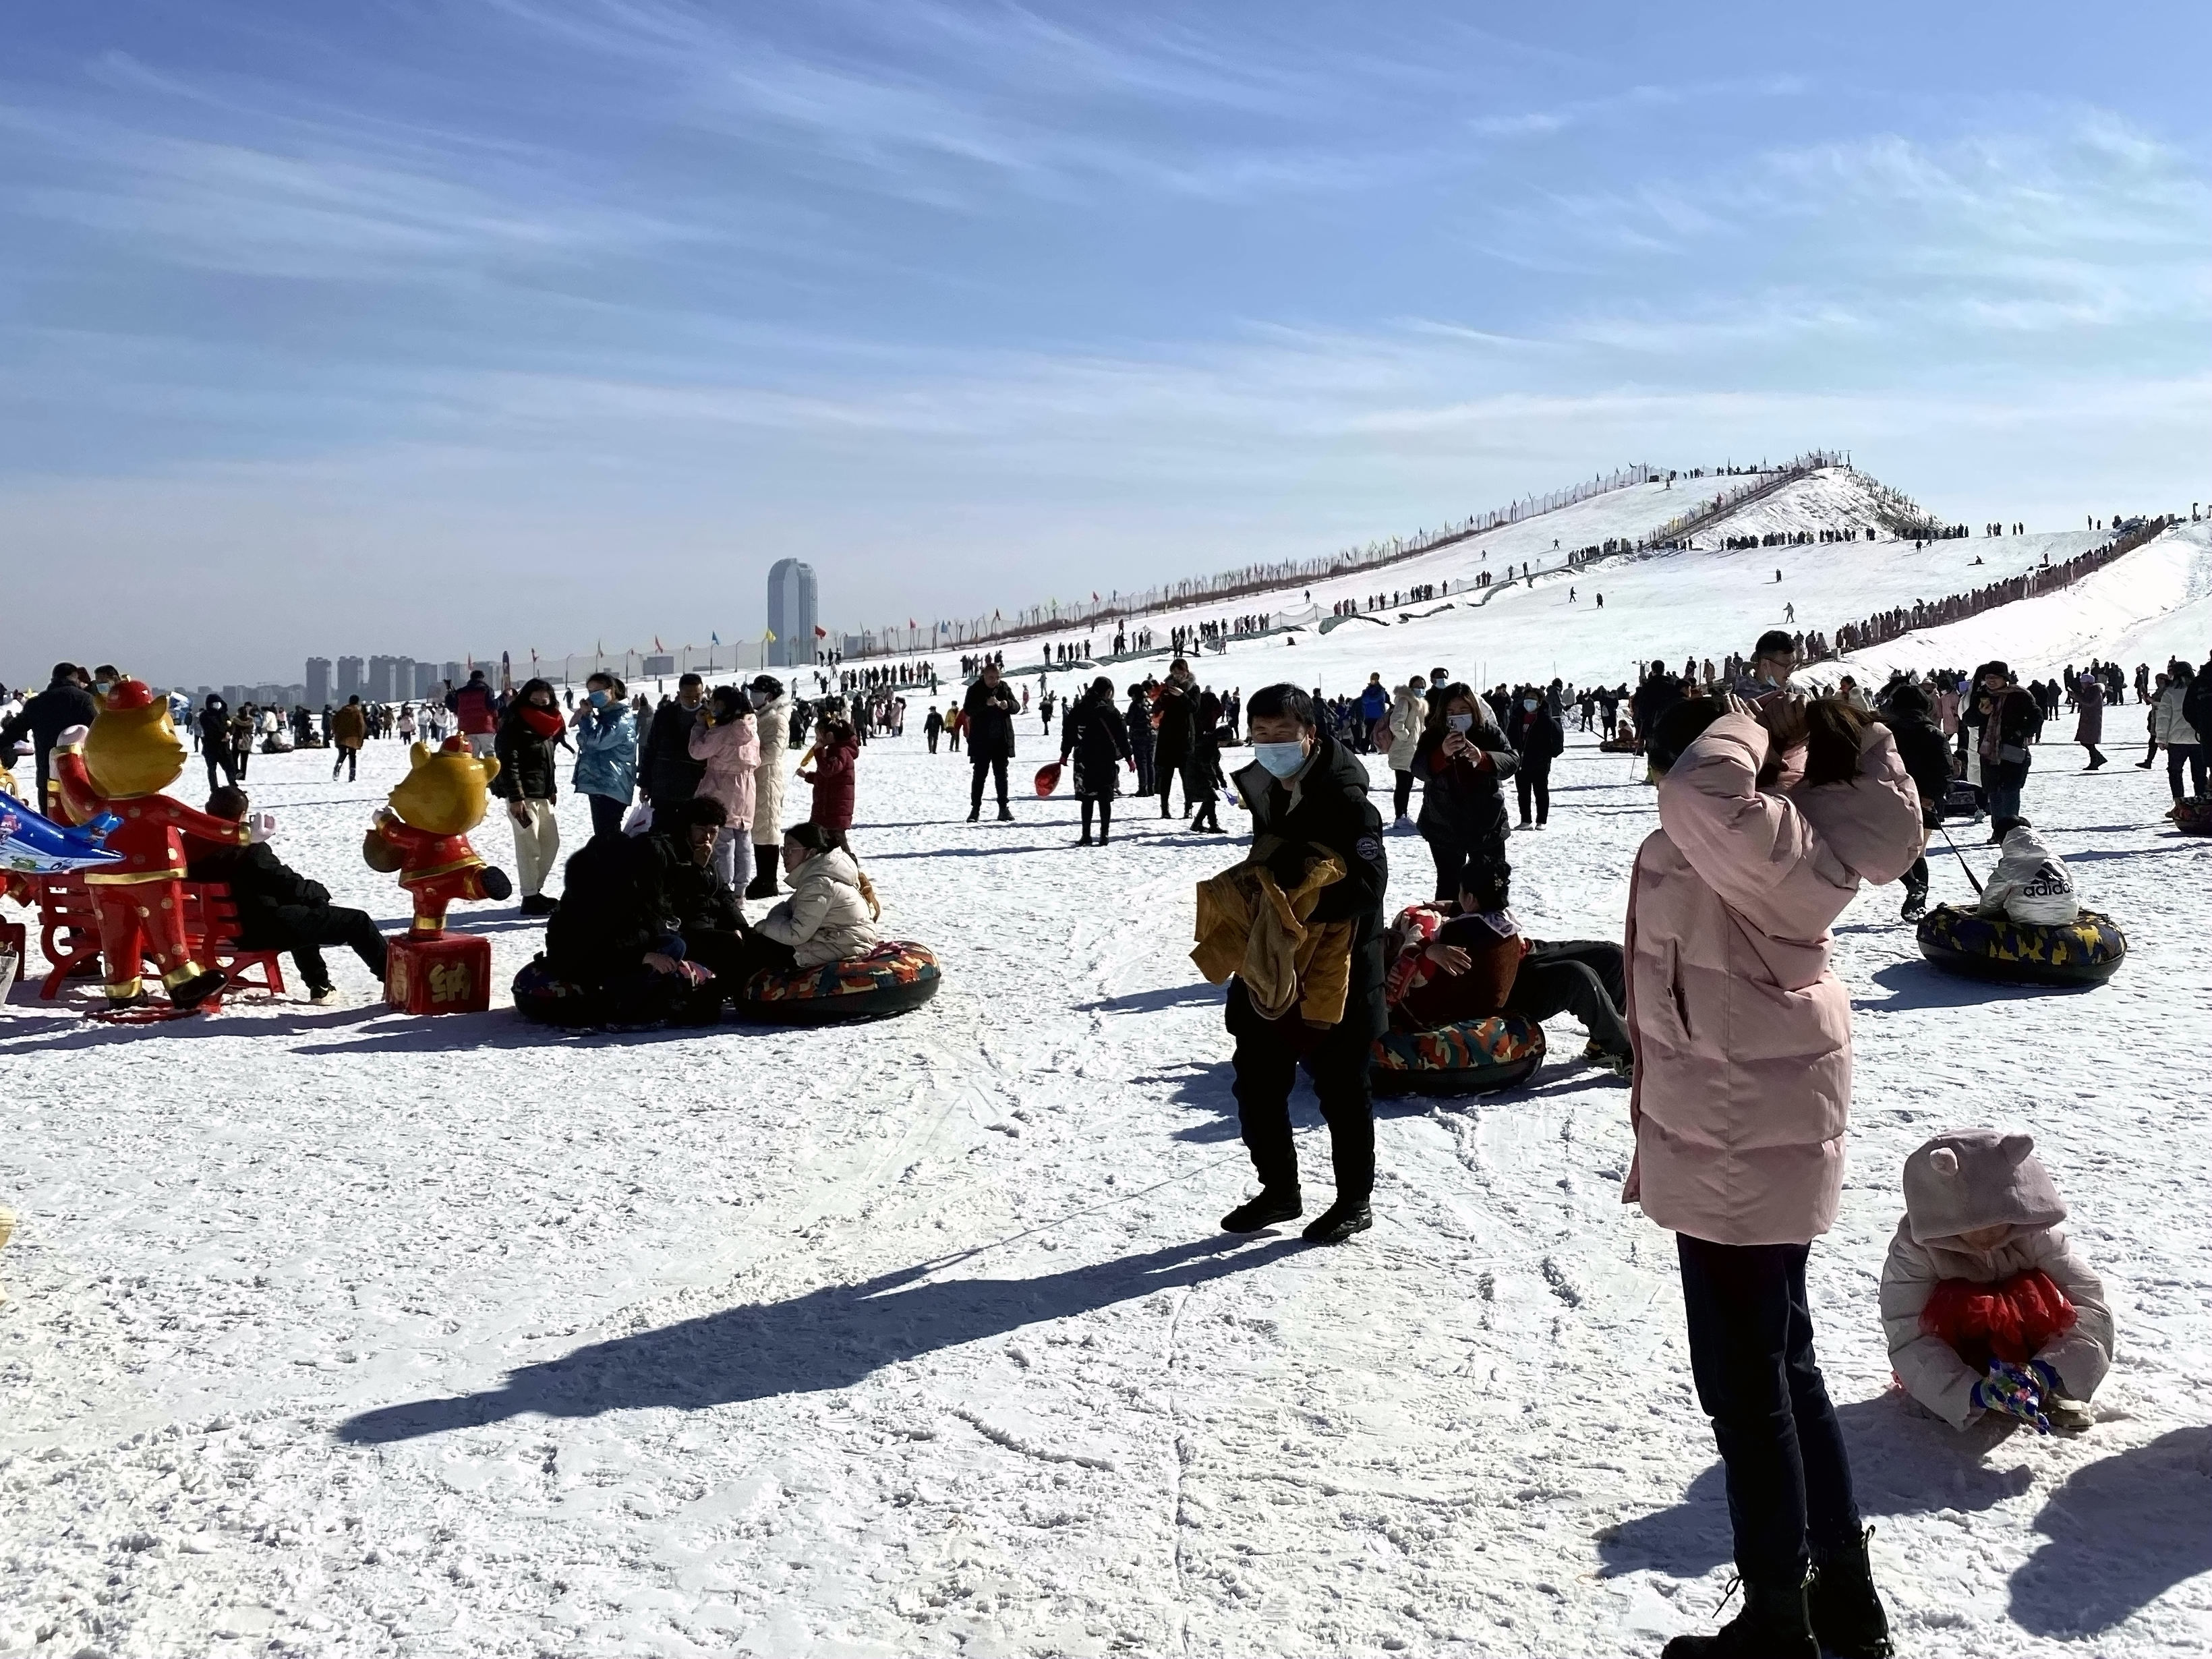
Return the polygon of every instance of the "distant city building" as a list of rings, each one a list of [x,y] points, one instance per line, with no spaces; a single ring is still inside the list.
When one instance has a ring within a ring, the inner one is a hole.
[[[811,566],[795,559],[787,558],[775,562],[769,572],[767,601],[768,628],[775,639],[769,647],[769,662],[778,665],[796,665],[813,663],[817,648],[817,599],[816,575]]]
[[[441,665],[440,678],[457,690],[465,683],[465,675],[463,665],[456,661],[448,661]]]
[[[236,684],[225,684],[221,690],[222,699],[228,707],[234,711],[247,699],[243,694],[243,689]]]
[[[393,696],[395,700],[407,700],[412,696],[416,672],[415,659],[402,655],[393,659]]]
[[[342,700],[362,692],[364,689],[363,659],[356,656],[342,656],[337,661],[337,697]]]
[[[395,672],[399,659],[387,655],[373,655],[368,659],[367,696],[369,701],[376,702],[388,702],[395,700]]]
[[[437,665],[430,662],[418,660],[414,664],[412,690],[412,695],[417,699],[429,698],[436,695],[438,681]]]
[[[308,659],[306,665],[306,702],[312,707],[319,708],[331,702],[332,665],[331,659],[316,657]]]

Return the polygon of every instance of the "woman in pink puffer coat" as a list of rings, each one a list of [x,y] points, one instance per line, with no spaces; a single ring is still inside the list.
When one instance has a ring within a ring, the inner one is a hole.
[[[1844,1449],[1814,1355],[1804,1275],[1810,1243],[1831,1226],[1838,1207],[1850,1078],[1849,993],[1829,969],[1830,926],[1866,882],[1893,882],[1917,858],[1923,832],[1918,797],[1885,726],[1839,702],[1771,702],[1757,716],[1735,700],[1684,703],[1666,716],[1650,744],[1656,767],[1674,757],[1657,788],[1661,826],[1638,850],[1626,928],[1637,1152],[1624,1196],[1677,1236],[1693,1375],[1723,1460],[1746,1607],[1718,1636],[1675,1638],[1665,1656],[1887,1653],[1886,1620],[1871,1583]]]
[[[689,756],[707,768],[696,793],[720,802],[728,819],[718,832],[713,855],[717,874],[740,900],[752,878],[752,845],[750,830],[755,807],[755,770],[760,757],[760,746],[749,696],[741,687],[719,687],[712,693],[708,707],[693,726],[689,738]]]

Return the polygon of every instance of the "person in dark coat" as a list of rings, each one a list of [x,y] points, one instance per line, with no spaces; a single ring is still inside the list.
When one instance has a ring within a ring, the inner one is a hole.
[[[211,691],[196,718],[210,792],[227,786],[236,787],[238,769],[231,733],[231,713],[225,700]]]
[[[2042,720],[2033,696],[2014,681],[2008,665],[2002,661],[1990,661],[1976,671],[1976,684],[1988,706],[1981,719],[1978,741],[1988,810],[1993,820],[2021,816],[2021,797],[2032,762],[2031,740]],[[2002,838],[1993,832],[1989,844],[1998,844]]]
[[[286,866],[265,843],[220,847],[195,841],[189,846],[188,880],[227,884],[239,918],[239,944],[251,951],[289,951],[313,1003],[328,1003],[336,994],[321,948],[342,945],[352,949],[379,982],[386,975],[386,941],[366,911],[332,905],[327,889]],[[246,792],[232,785],[214,789],[205,805],[210,817],[242,823],[251,808]]]
[[[1182,769],[1188,805],[1194,808],[1190,828],[1194,831],[1211,834],[1226,833],[1218,817],[1218,793],[1224,781],[1220,767],[1220,726],[1224,708],[1218,696],[1207,690],[1200,696],[1190,752]]]
[[[1073,756],[1073,787],[1082,812],[1082,834],[1077,845],[1091,845],[1094,806],[1098,818],[1097,845],[1106,845],[1109,840],[1112,805],[1118,792],[1121,767],[1132,762],[1132,750],[1121,711],[1115,703],[1111,679],[1101,675],[1079,699],[1070,700],[1063,716],[1060,759],[1064,766]]]
[[[494,739],[499,769],[489,787],[506,802],[514,841],[523,915],[545,915],[552,913],[555,902],[542,891],[546,880],[556,867],[559,849],[554,745],[563,738],[566,726],[549,681],[535,678],[526,683],[502,717]]]
[[[1128,701],[1123,717],[1129,748],[1136,775],[1133,793],[1139,797],[1150,796],[1155,790],[1154,762],[1156,742],[1149,700],[1144,684],[1136,683],[1127,688]]]
[[[1159,686],[1154,705],[1157,723],[1154,770],[1163,817],[1171,817],[1170,801],[1173,786],[1189,759],[1196,736],[1198,686],[1186,660],[1179,658],[1172,661],[1168,677]],[[1186,782],[1185,816],[1192,810]]]
[[[1532,687],[1523,686],[1511,707],[1505,732],[1517,758],[1515,777],[1521,827],[1530,828],[1532,799],[1534,810],[1534,826],[1542,828],[1548,819],[1548,775],[1552,763],[1564,750],[1564,735],[1558,719],[1548,707],[1547,695]]]
[[[687,673],[680,678],[675,698],[663,698],[654,711],[640,753],[640,789],[657,811],[692,799],[705,773],[704,763],[690,758],[690,737],[704,702],[703,683],[699,674]]]
[[[651,836],[627,836],[617,831],[597,834],[566,863],[562,896],[547,923],[544,965],[579,994],[560,1017],[571,1024],[652,1024],[673,1020],[692,1023],[714,1018],[726,988],[693,963],[669,892],[669,873],[680,846],[689,855],[685,861],[713,880],[712,847],[719,825],[720,803],[710,800],[677,803]]]
[[[1381,936],[1388,872],[1380,816],[1368,798],[1369,775],[1358,759],[1319,726],[1314,702],[1297,686],[1279,684],[1255,692],[1246,706],[1247,731],[1256,759],[1232,779],[1253,816],[1255,847],[1263,837],[1278,842],[1276,878],[1294,883],[1316,843],[1341,860],[1347,875],[1321,890],[1311,922],[1353,922],[1348,990],[1342,1018],[1334,1026],[1309,1026],[1295,1006],[1280,1019],[1267,1020],[1255,1007],[1240,977],[1230,983],[1224,1020],[1236,1042],[1232,1066],[1242,1133],[1263,1190],[1222,1218],[1227,1232],[1253,1232],[1301,1215],[1303,1205],[1287,1102],[1302,1063],[1310,1077],[1329,1131],[1337,1197],[1304,1231],[1310,1241],[1338,1243],[1370,1227],[1375,1141],[1368,1069],[1371,1046],[1386,1027]]]
[[[1953,777],[1950,742],[1933,720],[1928,697],[1918,686],[1905,683],[1887,694],[1884,714],[1899,757],[1919,793],[1924,830],[1931,832],[1942,825],[1942,807]],[[1900,880],[1906,894],[1900,915],[1905,921],[1917,921],[1924,913],[1930,878],[1924,851]]]
[[[2084,770],[2094,771],[2106,765],[2107,758],[2100,748],[2106,690],[2097,676],[2085,672],[2076,683],[2077,726],[2074,741],[2088,750],[2089,761]]]
[[[1455,683],[1431,692],[1426,724],[1411,768],[1425,786],[1417,826],[1430,848],[1437,869],[1436,899],[1454,901],[1462,888],[1499,893],[1499,904],[1506,904],[1510,868],[1504,852],[1508,830],[1500,781],[1515,775],[1519,762],[1502,732],[1487,717],[1487,706],[1464,683]]]
[[[90,726],[99,710],[87,686],[85,672],[78,665],[65,662],[56,664],[48,687],[28,700],[18,713],[0,727],[0,749],[12,757],[15,745],[27,734],[33,740],[36,784],[35,809],[42,813],[49,811],[50,756],[62,732],[76,726]]]
[[[1019,707],[1012,687],[1004,684],[996,663],[986,663],[978,678],[969,688],[963,703],[963,724],[971,764],[971,807],[967,821],[978,821],[988,775],[995,778],[1000,821],[1012,820],[1008,798],[1007,766],[1015,751],[1014,720]]]

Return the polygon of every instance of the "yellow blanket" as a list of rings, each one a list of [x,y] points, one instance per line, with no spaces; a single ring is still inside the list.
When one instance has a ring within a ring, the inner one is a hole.
[[[1305,1024],[1325,1027],[1341,1022],[1347,996],[1355,923],[1350,921],[1315,924],[1310,921],[1322,890],[1346,876],[1342,860],[1316,843],[1296,884],[1286,891],[1264,864],[1283,843],[1265,836],[1258,839],[1246,861],[1198,884],[1194,963],[1209,982],[1218,984],[1233,976],[1242,979],[1255,1010],[1272,1021],[1296,1008]]]

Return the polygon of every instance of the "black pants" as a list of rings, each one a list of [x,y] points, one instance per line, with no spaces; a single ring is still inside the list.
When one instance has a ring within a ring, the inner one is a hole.
[[[794,949],[753,928],[740,933],[732,933],[716,929],[696,929],[684,934],[687,955],[715,974],[718,989],[724,997],[737,996],[747,979],[761,968],[787,972],[796,965]]]
[[[1591,1038],[1607,1052],[1625,1055],[1632,1049],[1623,1015],[1626,1001],[1625,959],[1621,945],[1610,941],[1563,941],[1535,945],[1522,960],[1504,1005],[1505,1010],[1539,1022],[1570,1012],[1582,1022]]]
[[[2167,769],[2172,799],[2178,802],[2184,799],[2182,780],[2185,765],[2190,776],[2191,794],[2201,798],[2207,794],[2207,763],[2203,744],[2167,744]]]
[[[1808,1244],[1729,1246],[1677,1235],[1692,1370],[1700,1404],[1711,1417],[1723,1464],[1738,1570],[1748,1582],[1792,1584],[1803,1582],[1812,1551],[1829,1552],[1856,1540],[1861,1528],[1844,1444],[1814,1356],[1805,1280]]]
[[[334,761],[332,776],[336,781],[342,769],[348,771],[348,781],[357,781],[358,748],[341,747]]]
[[[1487,836],[1474,848],[1454,837],[1424,829],[1422,833],[1428,844],[1437,871],[1436,899],[1456,899],[1463,884],[1471,884],[1480,897],[1485,886],[1495,885],[1495,902],[1501,906],[1508,902],[1510,868],[1494,837]]]
[[[1367,1202],[1373,1190],[1375,1139],[1368,1068],[1372,1038],[1358,1023],[1357,1005],[1349,1021],[1329,1030],[1302,1059],[1276,1024],[1264,1021],[1252,1007],[1241,979],[1231,981],[1229,1024],[1237,1039],[1232,1061],[1232,1092],[1237,1103],[1242,1136],[1261,1184],[1269,1189],[1297,1189],[1300,1179],[1287,1103],[1302,1062],[1312,1081],[1329,1133],[1337,1201]]]
[[[1170,802],[1173,788],[1188,761],[1188,753],[1178,750],[1172,750],[1163,746],[1156,750],[1153,764],[1153,774],[1161,805],[1160,817],[1170,816]],[[1188,790],[1186,779],[1186,802],[1188,805]]]
[[[995,778],[997,802],[1002,810],[1006,808],[1008,801],[1007,759],[1003,755],[987,757],[973,754],[971,750],[971,809],[979,810],[983,799],[988,773]]]
[[[628,811],[627,804],[613,798],[597,794],[586,794],[586,798],[594,836],[618,834]]]
[[[928,752],[933,754],[938,752],[939,740],[939,733],[934,732],[926,733]]]
[[[367,912],[343,907],[286,906],[277,908],[276,929],[265,934],[257,931],[249,948],[288,949],[309,990],[321,990],[332,983],[322,952],[322,946],[349,946],[375,978],[382,981],[386,972],[386,942]]]
[[[1908,900],[1924,900],[1929,888],[1929,870],[1924,854],[1917,859],[1901,878]]]
[[[1136,777],[1133,793],[1140,797],[1152,794],[1155,787],[1154,749],[1150,744],[1133,746],[1133,758],[1135,763]]]
[[[2082,738],[2081,744],[2087,751],[2090,762],[2093,766],[2101,766],[2106,763],[2106,758],[2102,753],[2096,743]]]
[[[235,787],[238,775],[237,763],[232,751],[227,749],[210,747],[204,750],[210,793],[225,783]],[[218,780],[219,769],[223,776]]]
[[[1534,805],[1534,823],[1547,823],[1548,817],[1548,762],[1533,763],[1523,760],[1515,775],[1519,808],[1520,823],[1529,824],[1532,799]]]
[[[1399,769],[1394,772],[1394,813],[1395,820],[1402,820],[1407,816],[1414,776],[1409,770]]]
[[[1098,823],[1097,839],[1103,845],[1109,837],[1114,796],[1083,796],[1079,798],[1084,837],[1087,840],[1091,836],[1093,815],[1095,805]]]

